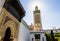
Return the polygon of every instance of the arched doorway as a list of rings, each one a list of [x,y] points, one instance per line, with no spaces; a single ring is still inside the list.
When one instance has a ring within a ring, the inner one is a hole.
[[[10,41],[10,39],[11,31],[9,27],[6,29],[5,35],[3,39],[3,41]]]

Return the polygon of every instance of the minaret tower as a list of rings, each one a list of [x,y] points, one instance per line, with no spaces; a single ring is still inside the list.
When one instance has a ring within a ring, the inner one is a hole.
[[[41,17],[40,10],[38,10],[38,6],[36,6],[34,12],[33,10],[34,18],[34,31],[41,31],[42,29]]]

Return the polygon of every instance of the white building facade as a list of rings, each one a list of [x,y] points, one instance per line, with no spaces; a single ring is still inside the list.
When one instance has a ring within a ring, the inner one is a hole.
[[[30,32],[30,41],[46,41],[45,32]]]
[[[55,35],[55,33],[60,33],[60,29],[51,29],[51,30],[44,30],[37,32],[31,31],[30,34],[30,41],[46,41],[46,38],[45,33],[51,33],[51,31],[52,30]],[[36,34],[37,36],[38,37],[35,36]],[[38,38],[39,37],[41,38]]]
[[[19,32],[19,36],[18,40],[21,41],[29,41],[30,39],[30,32],[29,27],[23,19],[20,25]]]

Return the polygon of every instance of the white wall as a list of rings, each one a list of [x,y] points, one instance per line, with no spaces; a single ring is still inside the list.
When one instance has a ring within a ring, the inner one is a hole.
[[[17,40],[22,41],[29,41],[30,39],[30,34],[29,30],[26,25],[25,26],[22,22],[20,25],[19,34],[19,39]]]
[[[46,41],[45,33],[41,33],[41,41],[43,41],[42,37],[43,39],[44,37],[44,41]]]
[[[32,41],[32,37],[33,39],[33,41],[35,41],[35,39],[34,34],[30,34],[30,41]]]
[[[4,4],[5,0],[0,0],[0,13],[2,9],[2,8]]]

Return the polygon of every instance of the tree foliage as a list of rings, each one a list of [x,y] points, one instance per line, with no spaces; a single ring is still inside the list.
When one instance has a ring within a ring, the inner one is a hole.
[[[59,40],[55,37],[60,37],[60,33],[58,34],[56,33],[55,35],[51,29],[51,33],[45,33],[46,39],[48,41],[57,41]]]

